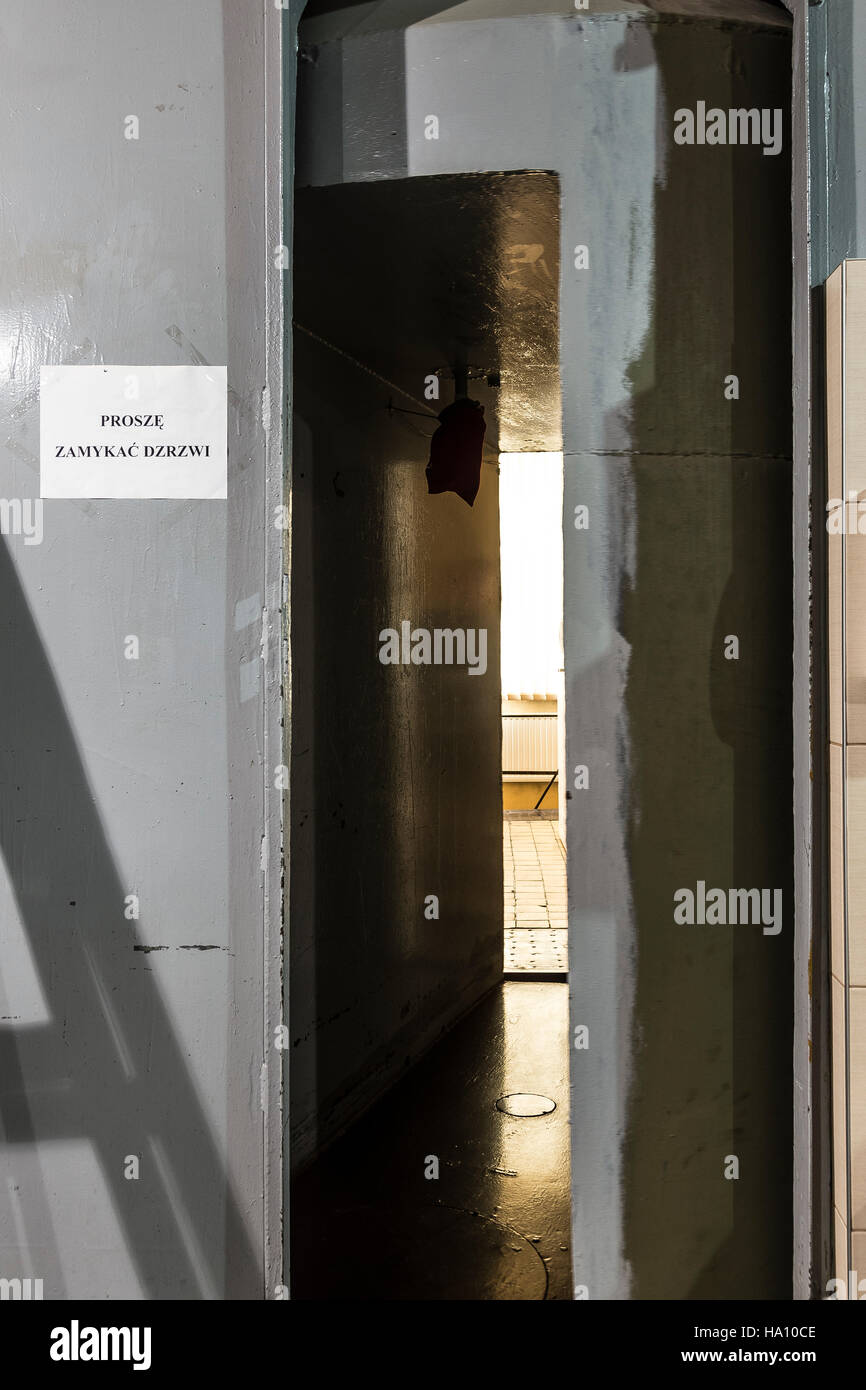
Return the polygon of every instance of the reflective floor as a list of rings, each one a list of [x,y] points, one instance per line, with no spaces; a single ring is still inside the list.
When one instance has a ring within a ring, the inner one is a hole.
[[[508,981],[489,995],[378,1104],[292,1184],[292,1297],[311,1300],[537,1300],[570,1298],[567,984],[526,980]]]

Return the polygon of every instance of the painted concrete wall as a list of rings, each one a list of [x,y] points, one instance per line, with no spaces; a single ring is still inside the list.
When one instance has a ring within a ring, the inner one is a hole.
[[[316,112],[316,145],[305,153],[304,181],[323,185],[472,170],[554,169],[562,190],[560,331],[565,467],[565,643],[568,764],[588,766],[591,788],[568,803],[572,1024],[588,1024],[591,1048],[573,1056],[574,1284],[594,1297],[763,1297],[789,1294],[791,1258],[790,1169],[792,873],[790,770],[790,311],[788,155],[768,159],[756,148],[673,146],[673,111],[684,105],[789,108],[790,31],[783,11],[759,4],[595,5],[588,16],[551,4],[548,13],[522,16],[473,1],[428,19],[378,6],[310,20],[300,57]],[[786,906],[782,932],[773,938],[751,928],[675,927],[673,893],[700,880],[712,886],[781,888]],[[577,504],[589,504],[594,524],[577,540],[570,522]],[[741,381],[737,403],[724,398],[724,378],[734,371]],[[724,638],[740,636],[740,662],[724,660]],[[728,1154],[742,1162],[738,1182],[723,1177]],[[439,139],[425,139],[425,119],[439,117]],[[589,247],[589,269],[575,267],[575,247]]]
[[[789,246],[790,132],[785,119],[785,156],[767,158],[751,146],[728,148],[721,166],[697,146],[669,147],[665,181],[655,192],[655,315],[643,360],[652,360],[653,384],[634,401],[632,446],[642,450],[659,401],[668,414],[665,433],[676,458],[633,458],[638,553],[633,591],[625,600],[625,634],[631,646],[627,698],[632,756],[630,870],[638,925],[635,1069],[626,1160],[626,1246],[635,1297],[786,1297],[790,1295],[790,1112],[793,891],[791,804],[791,584],[790,265],[778,248]],[[703,99],[714,106],[789,109],[790,51],[787,31],[732,33],[710,29],[655,45],[668,112]],[[709,886],[781,889],[784,910],[778,936],[754,926],[678,927],[670,916],[671,892],[700,880]],[[677,389],[683,301],[693,298],[699,306],[689,372],[697,392],[727,409],[727,419],[710,420]],[[739,376],[740,400],[726,402],[722,385],[729,371]],[[729,634],[739,640],[739,660],[724,657]],[[685,266],[670,254],[674,244],[690,248]],[[736,1181],[723,1176],[732,1157],[740,1166]]]
[[[822,4],[810,7],[809,20],[810,146],[811,162],[811,284],[821,286],[844,257],[863,257],[866,232],[866,108],[856,79],[866,57],[866,12],[853,0],[823,0]]]
[[[261,658],[279,600],[279,532],[266,528],[268,439],[279,445],[279,389],[263,412],[269,350],[279,353],[279,334],[268,336],[264,160],[267,75],[279,50],[279,16],[264,5],[51,1],[36,8],[10,7],[3,17],[2,324],[0,490],[5,498],[38,496],[40,364],[227,364],[229,388],[229,501],[48,501],[41,546],[7,535],[0,546],[0,619],[5,657],[0,704],[0,929],[2,933],[0,1276],[43,1278],[45,1298],[134,1299],[261,1298],[265,1287],[267,1221],[263,1187],[279,1195],[279,1160],[266,1138],[279,1097],[279,1058],[266,1074],[266,1038],[280,1017],[264,1018],[261,1001],[275,958],[266,931],[266,895],[279,880],[279,819],[268,761],[281,762],[273,698],[279,679],[278,646]],[[140,920],[125,920],[124,898],[140,897]],[[124,660],[126,634],[139,637],[140,659]],[[139,117],[139,139],[123,137],[129,114]],[[140,1160],[138,1180],[124,1177],[127,1155]],[[279,1278],[278,1250],[268,1266],[268,1283]]]

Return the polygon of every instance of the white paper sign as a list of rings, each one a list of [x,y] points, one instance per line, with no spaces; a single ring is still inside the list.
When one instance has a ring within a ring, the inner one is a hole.
[[[202,366],[42,366],[40,374],[40,489],[42,498],[227,498],[227,379],[225,366]]]

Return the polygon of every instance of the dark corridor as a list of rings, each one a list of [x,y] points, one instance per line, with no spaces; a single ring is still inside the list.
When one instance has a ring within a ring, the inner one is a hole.
[[[567,985],[503,983],[503,875],[501,750],[499,452],[561,448],[558,323],[559,190],[556,176],[532,172],[423,178],[295,190],[293,410],[291,953],[291,1129],[297,1185],[292,1230],[293,1297],[563,1298],[568,1285]],[[471,507],[453,491],[428,495],[425,472],[438,414],[464,393],[484,406],[486,425],[479,492]],[[382,633],[404,625],[485,635],[485,664],[381,662]],[[542,1114],[515,1117],[495,1108],[507,1091],[541,1094]]]

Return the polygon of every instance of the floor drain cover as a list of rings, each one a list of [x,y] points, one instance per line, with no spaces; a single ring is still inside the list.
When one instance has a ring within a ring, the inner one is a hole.
[[[551,1113],[556,1107],[555,1101],[539,1094],[523,1093],[515,1093],[499,1097],[496,1102],[496,1107],[500,1112],[517,1117],[530,1117]]]

